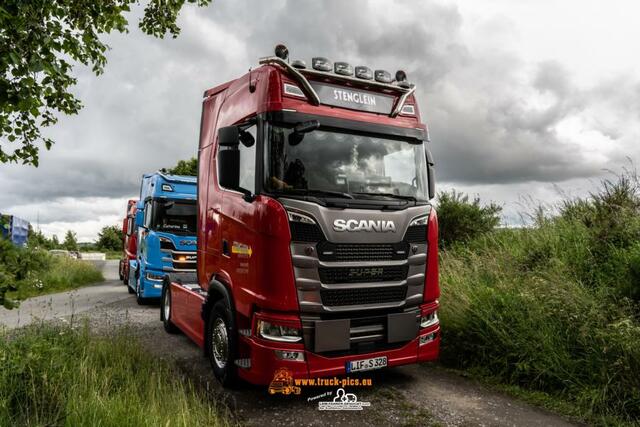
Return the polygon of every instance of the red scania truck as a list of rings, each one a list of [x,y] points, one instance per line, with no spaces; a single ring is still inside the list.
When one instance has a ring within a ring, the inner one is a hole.
[[[393,77],[387,72],[314,57],[310,68],[303,61],[289,61],[287,48],[278,44],[275,56],[260,59],[260,67],[204,93],[199,148],[197,264],[197,284],[165,280],[162,296],[161,319],[167,332],[183,332],[204,349],[217,378],[226,386],[239,378],[255,384],[269,384],[277,368],[288,368],[294,378],[330,376],[437,359],[439,351],[440,329],[437,313],[439,303],[437,217],[430,201],[434,196],[434,165],[428,146],[427,126],[421,122],[414,89],[401,70]]]
[[[136,259],[137,247],[137,234],[135,228],[135,218],[137,211],[136,205],[137,201],[132,199],[127,202],[126,216],[123,220],[122,232],[123,234],[123,252],[122,257],[119,262],[119,276],[125,285],[128,285],[129,271],[129,262]]]

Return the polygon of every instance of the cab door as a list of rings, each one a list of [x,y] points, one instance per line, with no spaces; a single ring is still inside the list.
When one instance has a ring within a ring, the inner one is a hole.
[[[221,212],[221,238],[220,242],[221,254],[221,269],[233,286],[236,305],[243,305],[243,301],[258,278],[256,256],[259,243],[259,233],[260,215],[258,202],[247,202],[241,192],[223,188],[223,196]],[[253,136],[253,144],[249,143],[245,138],[239,143],[240,158],[240,186],[254,194],[256,193],[257,142],[257,124],[252,124],[244,130]]]

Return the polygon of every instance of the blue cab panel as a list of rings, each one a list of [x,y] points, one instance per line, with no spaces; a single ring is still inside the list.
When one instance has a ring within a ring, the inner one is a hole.
[[[161,172],[143,175],[140,192],[140,197],[137,207],[136,223],[138,236],[137,262],[131,262],[129,284],[135,291],[139,302],[149,298],[160,298],[164,279],[168,275],[173,280],[179,279],[185,282],[194,282],[196,275],[196,248],[197,204],[196,206],[197,181],[196,177],[165,174]]]

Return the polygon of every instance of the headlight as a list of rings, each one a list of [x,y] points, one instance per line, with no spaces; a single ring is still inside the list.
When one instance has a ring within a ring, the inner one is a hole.
[[[418,226],[427,225],[428,221],[428,215],[424,215],[416,218],[412,220],[409,226]]]
[[[316,221],[311,217],[301,213],[294,211],[287,211],[288,214],[288,218],[290,222],[296,222],[310,224],[316,224]]]
[[[157,281],[161,281],[163,280],[165,276],[162,274],[158,274],[150,272],[147,272],[146,275],[147,280]]]
[[[259,336],[266,339],[283,342],[298,342],[302,340],[300,329],[284,326],[276,325],[263,320],[258,320],[257,328]]]
[[[426,315],[421,317],[420,326],[422,328],[426,328],[434,325],[438,323],[439,321],[437,313],[437,310]]]

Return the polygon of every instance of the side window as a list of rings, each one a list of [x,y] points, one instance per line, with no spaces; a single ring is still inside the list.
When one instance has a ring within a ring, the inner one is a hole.
[[[239,145],[240,157],[240,172],[239,183],[241,187],[248,190],[252,193],[255,193],[255,180],[256,158],[256,146],[255,142],[257,139],[257,125],[253,125],[245,130],[245,131],[253,136],[253,143],[248,148],[242,141]]]

